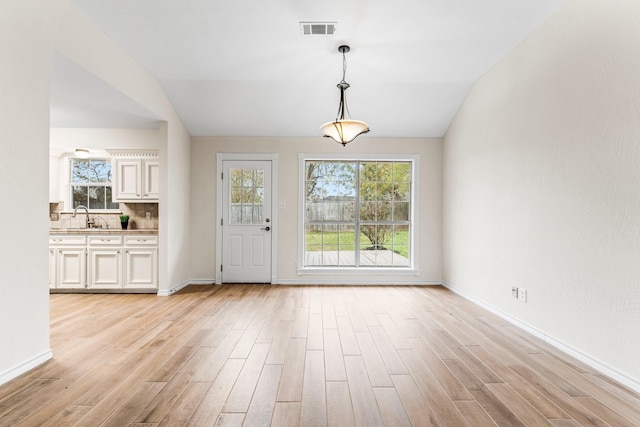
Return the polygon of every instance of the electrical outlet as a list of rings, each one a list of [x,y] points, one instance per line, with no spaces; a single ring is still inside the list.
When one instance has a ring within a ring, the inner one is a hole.
[[[518,288],[516,287],[512,287],[512,297],[518,299]]]
[[[149,220],[151,219],[151,212],[146,212],[146,219]]]
[[[57,213],[50,213],[50,220],[53,221],[59,221],[59,214]]]
[[[527,290],[522,288],[518,290],[518,299],[523,302],[527,302]]]

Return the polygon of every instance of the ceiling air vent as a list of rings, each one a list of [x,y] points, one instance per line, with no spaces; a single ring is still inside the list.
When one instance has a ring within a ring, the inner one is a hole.
[[[336,22],[300,22],[300,30],[302,35],[331,35],[335,33],[336,29]]]

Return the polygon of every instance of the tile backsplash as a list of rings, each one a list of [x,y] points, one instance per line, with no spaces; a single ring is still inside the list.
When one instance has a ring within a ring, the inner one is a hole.
[[[158,229],[158,203],[119,203],[119,208],[122,213],[91,213],[90,218],[94,219],[96,226],[104,228],[115,229],[121,229],[119,216],[125,214],[130,216],[129,221],[128,229],[138,229],[143,230],[154,229]],[[72,217],[72,213],[67,210],[65,211],[63,203],[50,203],[50,229],[75,229],[86,228],[86,215],[84,210],[79,211],[75,218]],[[147,211],[150,215],[150,219],[147,219]]]

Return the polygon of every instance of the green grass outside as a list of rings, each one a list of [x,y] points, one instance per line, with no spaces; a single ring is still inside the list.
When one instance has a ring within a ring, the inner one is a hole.
[[[340,234],[337,232],[331,232],[307,231],[305,235],[305,251],[315,251],[322,250],[326,251],[349,250],[355,250],[355,233],[346,233]],[[387,247],[396,253],[405,257],[409,258],[409,231],[399,231],[394,233],[393,239],[389,238],[386,243]],[[369,240],[364,234],[360,234],[360,239],[361,247],[364,248],[371,244]],[[391,246],[393,242],[393,249]]]

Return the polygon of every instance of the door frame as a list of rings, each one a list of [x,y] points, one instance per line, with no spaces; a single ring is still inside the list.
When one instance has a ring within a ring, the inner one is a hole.
[[[222,227],[221,222],[223,218],[223,182],[222,177],[223,165],[223,161],[270,161],[272,166],[271,177],[271,198],[272,202],[271,211],[271,227],[274,232],[271,235],[271,284],[277,284],[278,238],[279,231],[278,222],[278,153],[228,153],[218,152],[216,155],[216,235],[215,268],[215,283],[222,284],[222,273],[221,268],[223,260],[222,255],[223,244]]]

